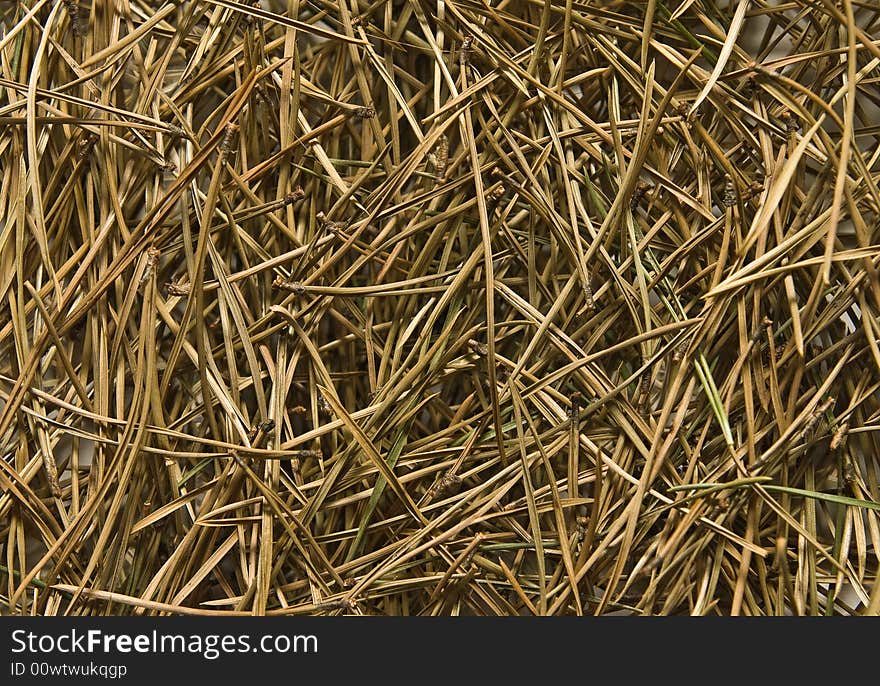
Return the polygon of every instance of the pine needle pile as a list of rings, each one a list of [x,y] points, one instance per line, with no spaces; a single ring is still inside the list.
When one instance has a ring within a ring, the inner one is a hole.
[[[538,615],[597,614],[845,615],[879,612],[880,300],[878,214],[880,210],[880,7],[850,0],[628,2],[508,0],[24,1],[2,3],[0,46],[0,600],[5,614],[196,614]]]

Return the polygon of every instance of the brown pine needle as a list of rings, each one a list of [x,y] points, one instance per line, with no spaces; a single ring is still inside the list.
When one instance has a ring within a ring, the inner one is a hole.
[[[879,614],[880,524],[880,199],[878,10],[870,3],[727,1],[431,3],[246,1],[86,3],[0,3],[0,606],[4,614],[296,615]]]

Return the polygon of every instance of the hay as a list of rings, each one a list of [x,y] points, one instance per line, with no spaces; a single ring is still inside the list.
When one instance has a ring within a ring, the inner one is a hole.
[[[880,425],[877,126],[880,11],[869,4],[820,2],[416,2],[45,2],[3,3],[0,69],[0,592],[7,614],[87,615],[160,613],[463,615],[582,614],[859,614],[878,610],[878,429]]]

